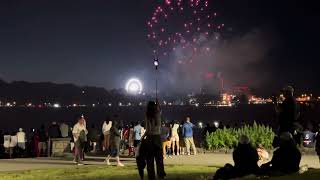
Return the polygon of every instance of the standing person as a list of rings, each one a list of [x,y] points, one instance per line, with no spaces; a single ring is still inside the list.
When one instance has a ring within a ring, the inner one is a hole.
[[[4,135],[2,130],[0,130],[0,157],[1,159],[4,153],[4,137],[3,139]]]
[[[279,121],[279,134],[281,134],[284,132],[288,132],[294,135],[296,134],[295,129],[295,124],[297,124],[297,121],[300,115],[299,107],[297,102],[294,96],[294,91],[293,87],[289,86],[287,86],[282,90],[284,98],[285,98],[281,105],[276,103],[276,104],[275,108],[278,115]]]
[[[40,128],[38,131],[39,140],[38,145],[38,152],[37,157],[39,157],[46,154],[47,150],[47,143],[48,139],[47,134],[45,128],[44,124],[43,126],[42,124]]]
[[[121,147],[122,153],[123,155],[125,151],[129,146],[129,134],[130,128],[127,124],[126,126],[122,128],[121,133],[121,141],[120,145]]]
[[[60,128],[58,124],[57,124],[54,120],[50,126],[49,125],[48,132],[48,157],[52,156],[51,155],[52,147],[51,149],[52,141],[51,139],[56,138],[60,138],[61,136]]]
[[[170,131],[169,126],[168,128],[164,122],[162,123],[161,132],[161,138],[163,153],[163,159],[166,159],[166,155],[170,156],[170,149],[171,145],[170,140]]]
[[[132,152],[133,156],[135,156],[134,145],[134,124],[132,123],[129,128],[128,143],[128,144],[129,155],[130,157]]]
[[[5,152],[9,154],[10,152],[10,144],[11,136],[9,132],[5,132],[3,137],[4,141],[3,145],[5,150]]]
[[[69,127],[66,123],[62,122],[64,123],[61,123],[59,128],[61,133],[61,137],[63,138],[67,138],[69,134]]]
[[[92,152],[96,152],[96,148],[98,140],[98,130],[96,129],[94,124],[92,124],[90,128],[88,130],[88,138],[91,151]]]
[[[316,137],[316,142],[315,149],[319,158],[319,163],[320,161],[320,123],[318,126],[318,131]]]
[[[84,146],[86,142],[86,136],[88,133],[87,128],[86,130],[86,125],[85,121],[84,116],[82,116],[78,118],[78,122],[74,125],[72,132],[74,140],[75,148],[75,154],[74,152],[75,157],[75,161],[77,164],[78,165],[83,165],[83,163],[81,162],[83,158]]]
[[[11,159],[12,157],[12,156],[14,153],[17,146],[18,141],[16,133],[11,133],[9,148],[9,155]]]
[[[22,128],[19,128],[19,131],[17,133],[17,139],[18,147],[22,149],[23,150],[27,149],[26,148],[26,135]]]
[[[117,162],[117,166],[119,166],[123,167],[125,165],[121,163],[119,155],[120,155],[120,135],[121,137],[120,130],[120,123],[117,121],[113,121],[112,126],[110,130],[110,152],[105,161],[108,164],[106,165],[111,165],[110,161],[111,157],[113,157],[115,158]]]
[[[39,144],[40,140],[39,133],[37,130],[34,130],[33,135],[33,147],[32,147],[34,150],[34,155],[35,157],[39,157],[40,155]]]
[[[136,152],[136,149],[139,145],[141,141],[142,133],[142,127],[140,122],[138,121],[136,125],[136,127],[135,125],[133,129],[134,135],[134,146]]]
[[[186,121],[183,125],[182,129],[182,133],[187,150],[187,155],[188,155],[192,154],[190,152],[190,145],[194,153],[195,156],[197,153],[193,138],[193,129],[194,125],[190,122],[191,118],[189,116],[186,119]]]
[[[154,160],[156,161],[157,169],[157,174],[159,178],[165,178],[166,174],[164,169],[163,158],[163,154],[160,135],[161,133],[160,128],[161,130],[161,115],[159,103],[157,102],[149,101],[151,102],[148,102],[146,115],[145,126],[146,130],[145,134],[146,138],[146,145],[148,150],[146,153],[147,166],[148,176],[149,180],[153,180],[156,179],[155,177]]]
[[[174,156],[175,152],[176,149],[176,155],[179,155],[179,148],[180,150],[179,143],[179,136],[178,132],[179,128],[179,124],[175,121],[173,121],[171,128],[171,139],[172,149],[172,153]]]
[[[106,151],[110,148],[109,147],[110,142],[109,144],[110,136],[110,130],[112,126],[112,121],[108,120],[110,119],[108,118],[107,117],[103,124],[102,128],[102,132],[104,136],[103,146],[103,150],[107,150]]]
[[[186,148],[184,141],[182,140],[180,141],[179,142],[179,148],[180,146],[179,153],[180,155],[184,155],[185,153],[185,148],[186,150],[185,146]],[[183,137],[182,133],[182,129],[183,127],[184,121],[180,121],[182,122],[179,124],[179,129],[178,134],[179,132],[179,137]]]

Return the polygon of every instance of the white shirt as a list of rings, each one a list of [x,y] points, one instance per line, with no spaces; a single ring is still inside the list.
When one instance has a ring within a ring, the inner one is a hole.
[[[18,132],[17,135],[17,142],[20,143],[25,143],[26,141],[26,136],[25,132]]]
[[[9,147],[12,148],[17,146],[17,141],[18,143],[17,136],[11,136],[10,143]]]
[[[75,143],[78,139],[80,135],[80,132],[84,130],[86,135],[88,134],[88,132],[85,125],[81,125],[78,123],[76,124],[75,124],[72,131],[74,137],[74,141]]]
[[[178,136],[178,134],[179,124],[174,124],[172,128],[172,136]]]
[[[11,135],[4,135],[4,144],[3,144],[5,148],[9,148],[10,146]]]
[[[102,131],[104,135],[108,135],[110,132],[110,130],[112,126],[112,121],[109,121],[108,125],[105,120],[102,127]]]

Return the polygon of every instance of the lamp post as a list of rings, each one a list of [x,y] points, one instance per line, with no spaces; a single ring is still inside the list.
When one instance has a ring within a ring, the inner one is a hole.
[[[159,67],[159,62],[158,58],[154,58],[155,73],[156,85],[156,102],[158,99],[158,82],[156,81],[158,81],[157,77],[158,65]]]

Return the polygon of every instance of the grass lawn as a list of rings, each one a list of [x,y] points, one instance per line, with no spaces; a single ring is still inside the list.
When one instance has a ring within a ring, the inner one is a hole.
[[[84,166],[71,168],[59,169],[34,170],[28,171],[22,171],[12,172],[0,173],[0,180],[10,180],[14,179],[23,180],[94,180],[103,179],[122,180],[126,179],[135,180],[139,179],[137,171],[136,166],[130,165],[132,166],[121,167],[109,166]],[[167,175],[167,179],[186,180],[203,180],[212,179],[213,172],[217,169],[214,167],[205,166],[185,165],[167,165],[166,168]],[[271,178],[276,180],[281,179],[288,180],[309,179],[320,180],[320,170],[310,170],[302,175],[294,174],[294,175]],[[250,176],[241,179],[256,179]]]
[[[0,180],[10,180],[14,179],[21,180],[98,180],[100,179],[107,180],[105,179],[120,180],[128,179],[133,180],[139,180],[138,172],[135,166],[131,165],[131,166],[120,167],[112,166],[78,166],[74,168],[56,169],[37,170],[0,173]],[[206,179],[209,177],[211,178],[214,173],[216,169],[215,167],[202,166],[176,165],[167,165],[165,168],[167,175],[167,179],[193,180],[200,179]],[[147,172],[145,175],[145,179],[147,179]]]

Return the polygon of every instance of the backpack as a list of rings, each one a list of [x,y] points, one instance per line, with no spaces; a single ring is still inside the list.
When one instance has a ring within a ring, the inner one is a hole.
[[[87,139],[86,134],[84,130],[83,129],[80,133],[79,139],[81,143],[87,142]]]

